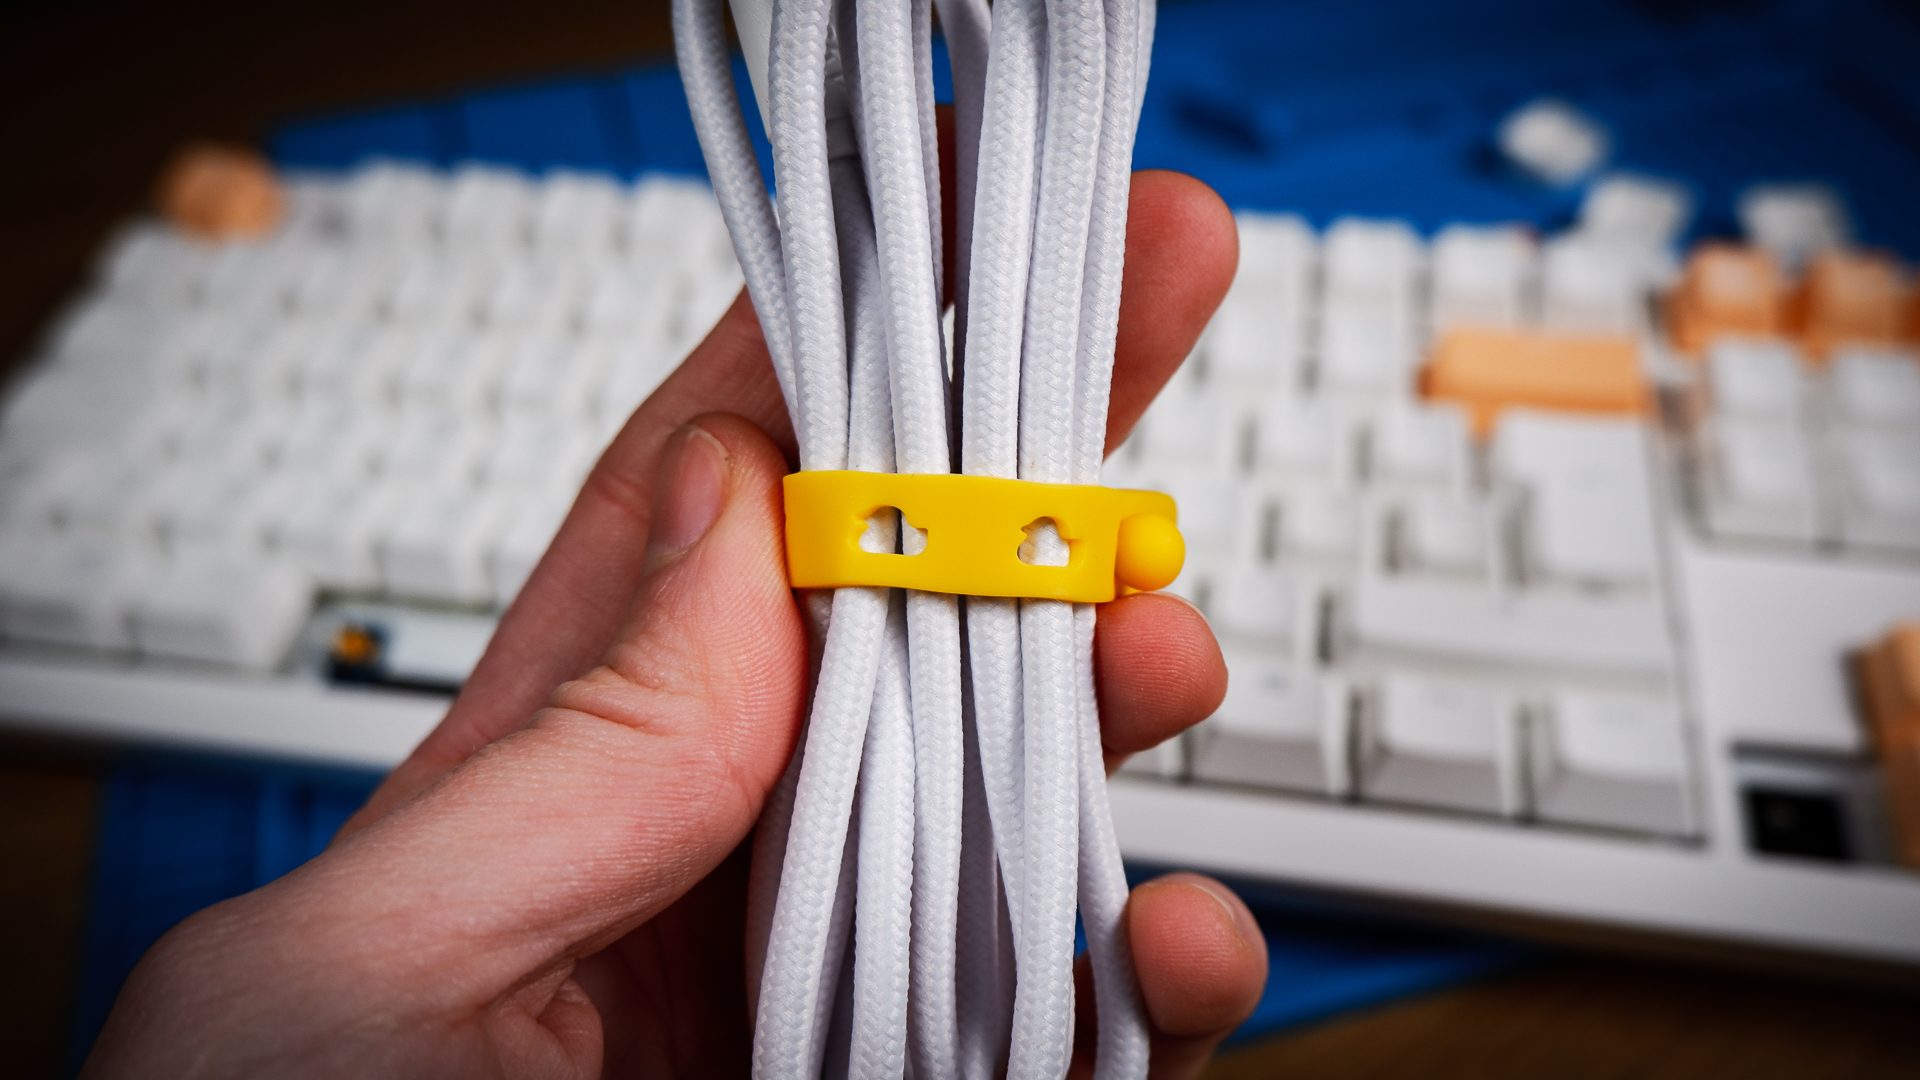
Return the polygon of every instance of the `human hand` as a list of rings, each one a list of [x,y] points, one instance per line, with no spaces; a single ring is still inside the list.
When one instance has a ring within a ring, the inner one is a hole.
[[[87,1077],[313,1075],[745,1076],[752,1038],[743,985],[748,833],[795,747],[805,702],[807,655],[803,624],[784,575],[780,481],[794,456],[791,432],[753,311],[743,297],[614,439],[445,720],[385,782],[327,852],[278,881],[193,916],[163,938],[132,974],[84,1072]],[[1108,444],[1117,444],[1187,353],[1231,280],[1236,240],[1229,213],[1204,185],[1173,173],[1135,175]],[[1217,1042],[1251,1010],[1266,976],[1265,945],[1248,911],[1224,886],[1193,875],[1173,875],[1135,889],[1126,918],[1153,1035],[1154,1076],[1194,1076]],[[1096,643],[1104,739],[1111,761],[1161,742],[1212,712],[1225,690],[1224,664],[1204,620],[1182,600],[1148,593],[1103,606]]]

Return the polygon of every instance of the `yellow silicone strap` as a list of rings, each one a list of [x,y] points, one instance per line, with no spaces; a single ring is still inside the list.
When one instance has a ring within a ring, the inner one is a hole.
[[[1185,552],[1177,531],[1175,501],[1163,493],[1082,485],[1063,485],[955,474],[896,474],[847,471],[808,471],[785,477],[786,535],[790,580],[794,587],[890,586],[956,594],[1101,602],[1113,599],[1121,585],[1144,590],[1163,587],[1176,577]],[[899,509],[909,523],[926,533],[925,549],[914,555],[868,552],[859,545],[869,517],[887,506]],[[1026,526],[1050,518],[1070,547],[1065,566],[1032,565],[1018,557]],[[1126,534],[1125,581],[1117,581],[1115,566]]]

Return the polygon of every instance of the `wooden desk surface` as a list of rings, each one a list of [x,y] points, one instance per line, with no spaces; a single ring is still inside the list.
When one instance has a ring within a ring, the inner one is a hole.
[[[494,0],[439,6],[412,0],[343,0],[321,5],[269,5],[223,0],[138,4],[125,0],[39,0],[0,12],[0,131],[6,131],[8,167],[0,170],[0,374],[16,361],[52,311],[77,286],[96,247],[114,223],[143,205],[160,164],[180,141],[201,136],[254,141],[285,117],[578,68],[610,68],[665,51],[670,41],[665,0],[584,0],[535,8]],[[1222,1080],[1283,1075],[1327,1078],[1394,1077],[1859,1077],[1920,1076],[1920,1006],[1910,999],[1581,956],[1488,982],[1330,1021],[1223,1058],[1208,1075]],[[0,1033],[0,1072],[25,1078],[58,1076],[65,1043],[97,784],[95,766],[0,746]]]

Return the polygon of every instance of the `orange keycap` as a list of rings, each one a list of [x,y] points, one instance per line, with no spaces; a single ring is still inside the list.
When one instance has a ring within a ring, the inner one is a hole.
[[[1503,407],[1522,406],[1591,413],[1640,414],[1649,410],[1650,394],[1636,342],[1627,336],[1555,334],[1462,328],[1445,333],[1422,373],[1422,391],[1427,397],[1459,403],[1469,411],[1476,436],[1486,438]]]
[[[259,153],[243,148],[202,143],[186,146],[175,156],[161,176],[157,200],[163,213],[183,230],[214,240],[241,239],[265,235],[277,225],[283,213],[283,198],[268,162]]]
[[[1699,356],[1715,337],[1725,334],[1752,336],[1776,335],[1784,332],[1786,291],[1780,272],[1770,256],[1758,249],[1711,243],[1699,246],[1689,258],[1682,282],[1669,299],[1668,314],[1675,343],[1682,351]]]
[[[1920,868],[1920,623],[1902,623],[1858,656],[1857,671],[1862,699],[1878,757],[1889,820],[1898,858],[1909,866]]]
[[[1893,745],[1905,742],[1920,742],[1920,623],[1904,623],[1896,626],[1884,637],[1859,655],[1858,672],[1863,701],[1876,745],[1884,753]]]
[[[1905,290],[1900,271],[1893,258],[1885,254],[1856,251],[1830,251],[1815,258],[1809,265],[1802,294],[1806,346],[1809,352],[1822,358],[1836,346],[1848,344],[1885,344],[1894,341],[1901,331]]]

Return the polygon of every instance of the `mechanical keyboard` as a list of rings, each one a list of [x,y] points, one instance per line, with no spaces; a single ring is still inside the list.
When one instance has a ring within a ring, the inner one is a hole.
[[[1331,890],[1901,963],[1920,964],[1920,877],[1901,863],[1902,793],[1915,785],[1864,723],[1853,659],[1920,611],[1920,473],[1911,291],[1898,263],[1853,246],[1848,202],[1829,186],[1747,184],[1760,158],[1667,155],[1630,124],[1669,116],[1665,93],[1714,118],[1734,87],[1770,103],[1766,122],[1802,124],[1813,81],[1757,28],[1734,27],[1739,57],[1689,83],[1616,16],[1576,49],[1540,46],[1541,65],[1617,62],[1621,75],[1592,75],[1625,158],[1689,175],[1686,185],[1622,171],[1571,191],[1450,172],[1485,85],[1377,64],[1323,95],[1195,61],[1207,10],[1260,19],[1258,5],[1194,3],[1165,11],[1140,163],[1197,168],[1238,207],[1298,207],[1313,219],[1243,209],[1240,275],[1193,356],[1109,464],[1106,482],[1176,495],[1190,560],[1176,585],[1215,625],[1232,674],[1227,701],[1194,732],[1132,761],[1111,786],[1116,823],[1128,857]],[[740,288],[722,224],[702,184],[655,174],[618,182],[620,145],[581,143],[579,172],[505,151],[509,92],[491,92],[430,113],[380,114],[344,145],[392,140],[397,158],[355,164],[324,126],[286,136],[337,169],[283,174],[290,216],[267,242],[210,247],[146,219],[120,232],[0,407],[0,718],[13,727],[387,768],[430,729],[545,544],[592,457]],[[1914,249],[1903,201],[1906,157],[1842,166],[1865,237]],[[614,86],[651,119],[684,114],[633,89],[673,79],[646,72]],[[1746,194],[1688,250],[1689,224],[1737,182]],[[1831,85],[1862,100],[1883,68],[1861,61]],[[1843,114],[1823,150],[1869,143],[1859,115]],[[579,83],[550,92],[606,113],[604,86]],[[1398,170],[1433,178],[1429,193],[1372,179]]]

